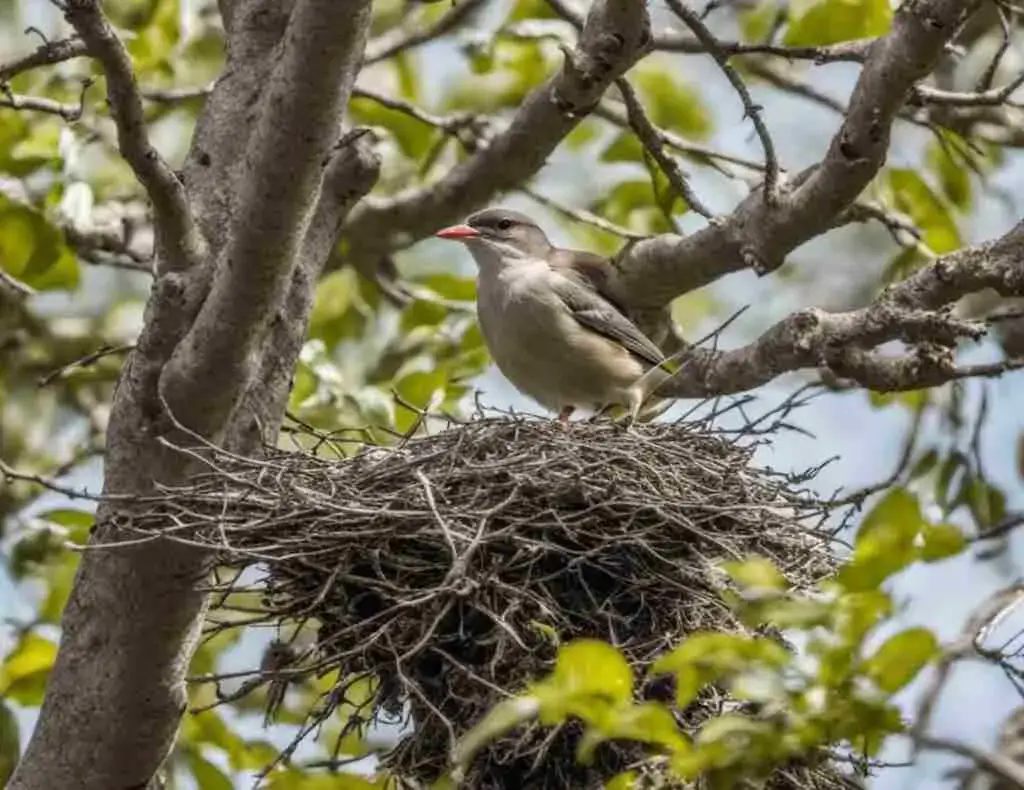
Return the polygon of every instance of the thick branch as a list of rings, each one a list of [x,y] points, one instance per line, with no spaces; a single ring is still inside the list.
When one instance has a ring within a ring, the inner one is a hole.
[[[699,348],[689,349],[681,359],[681,370],[661,391],[680,397],[706,397],[754,389],[789,371],[820,368],[878,391],[904,390],[936,385],[969,375],[996,375],[1021,365],[1000,363],[990,368],[961,370],[953,363],[952,350],[961,338],[977,339],[983,332],[978,325],[958,319],[943,309],[968,293],[991,289],[1004,296],[1024,296],[1024,221],[998,241],[960,250],[938,259],[904,281],[887,289],[868,307],[844,313],[831,313],[810,308],[786,317],[749,345],[723,352]],[[894,339],[913,347],[907,356],[888,357],[872,350]]]
[[[283,40],[282,51],[263,99],[262,112],[241,163],[242,175],[230,235],[218,261],[212,287],[190,332],[179,346],[164,375],[162,384],[179,418],[193,430],[210,434],[235,407],[253,376],[269,322],[284,297],[308,229],[332,143],[337,139],[342,114],[362,58],[370,19],[370,0],[340,4],[332,0],[303,0],[296,5]],[[211,393],[209,382],[215,379],[230,383]],[[200,410],[189,406],[201,399]]]
[[[154,207],[157,253],[162,265],[174,269],[189,268],[198,262],[202,253],[202,242],[190,210],[184,187],[148,140],[142,102],[136,84],[130,56],[104,17],[96,0],[67,0],[63,6],[65,17],[85,43],[88,53],[101,63],[107,80],[108,99],[117,129],[120,151],[145,189]]]
[[[649,20],[642,4],[617,0],[597,0],[592,6],[579,43],[557,74],[528,96],[507,129],[480,147],[476,154],[453,169],[437,183],[411,189],[387,199],[365,201],[353,213],[343,232],[350,246],[350,257],[357,262],[373,262],[415,239],[423,238],[443,224],[457,221],[495,195],[518,186],[538,171],[560,142],[598,102],[606,88],[636,61],[649,43]]]
[[[757,191],[749,196],[721,224],[709,226],[687,237],[667,235],[642,242],[624,251],[619,258],[620,276],[618,285],[627,304],[653,309],[666,304],[676,296],[709,283],[730,272],[750,267],[761,274],[779,268],[788,252],[832,227],[835,217],[854,201],[883,165],[887,153],[891,124],[917,81],[933,70],[946,44],[966,17],[978,7],[978,1],[964,3],[960,0],[923,0],[899,6],[891,33],[873,44],[852,96],[844,123],[833,139],[827,155],[819,165],[796,177],[790,184],[781,183],[777,203],[768,205]]]

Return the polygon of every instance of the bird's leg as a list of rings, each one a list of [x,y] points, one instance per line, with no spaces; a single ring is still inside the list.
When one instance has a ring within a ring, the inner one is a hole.
[[[558,419],[563,425],[568,423],[569,418],[575,410],[575,406],[567,405],[562,408],[559,414]]]

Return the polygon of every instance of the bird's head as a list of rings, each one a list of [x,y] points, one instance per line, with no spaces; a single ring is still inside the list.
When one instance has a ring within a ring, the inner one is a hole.
[[[499,267],[513,265],[517,262],[542,259],[550,252],[551,245],[543,230],[527,215],[509,209],[491,208],[474,213],[462,224],[443,229],[434,234],[440,238],[464,242],[480,266],[495,263]]]

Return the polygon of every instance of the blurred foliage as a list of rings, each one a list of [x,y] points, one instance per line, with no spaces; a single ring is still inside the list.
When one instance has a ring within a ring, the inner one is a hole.
[[[903,630],[876,646],[868,638],[883,628],[893,603],[881,586],[914,562],[935,562],[965,551],[968,521],[978,533],[997,526],[1008,513],[1007,493],[985,474],[971,434],[969,410],[955,391],[947,397],[925,392],[867,396],[877,408],[942,414],[942,439],[922,448],[863,519],[850,562],[817,596],[787,590],[778,570],[764,559],[726,567],[738,586],[732,603],[749,625],[766,622],[807,635],[813,666],[800,668],[776,643],[750,635],[698,634],[664,657],[654,669],[677,677],[680,707],[698,698],[709,683],[723,685],[777,717],[725,713],[694,733],[681,733],[664,707],[634,701],[634,672],[608,645],[579,643],[564,646],[553,674],[527,692],[528,712],[550,726],[572,715],[589,727],[582,760],[605,738],[634,738],[668,754],[680,774],[759,775],[789,755],[804,753],[835,737],[868,754],[901,726],[891,700],[935,656],[935,638],[920,629]],[[85,253],[73,240],[83,235],[145,236],[147,221],[141,191],[119,155],[105,106],[103,77],[96,64],[81,59],[17,75],[6,87],[12,92],[83,109],[78,119],[0,108],[0,270],[18,289],[0,288],[0,460],[24,473],[94,481],[115,380],[140,327],[150,277],[120,255]],[[473,315],[474,279],[413,250],[400,257],[399,273],[412,301],[398,307],[372,282],[343,267],[321,279],[289,404],[291,416],[324,431],[364,431],[374,442],[391,442],[419,426],[419,409],[458,410],[489,359]],[[385,165],[376,191],[384,194],[432,180],[468,156],[473,134],[457,139],[428,120],[455,112],[503,125],[535,87],[562,66],[566,27],[544,0],[508,0],[494,13],[420,49],[408,49],[366,69],[359,84],[426,111],[420,117],[364,96],[350,102],[350,119],[378,131]],[[86,543],[94,516],[82,502],[58,502],[29,483],[0,480],[0,558],[24,608],[0,611],[13,622],[0,633],[0,785],[17,759],[23,712],[39,705],[80,555],[67,545]],[[874,181],[869,196],[920,229],[920,240],[898,250],[881,278],[864,275],[869,291],[908,274],[927,259],[963,245],[990,174],[1004,163],[1001,150],[940,129],[918,153],[920,165],[891,166]],[[240,788],[271,763],[333,678],[289,686],[269,728],[262,727],[268,686],[186,718],[168,768],[169,787]],[[566,139],[578,203],[607,222],[644,233],[675,231],[689,210],[630,130],[590,117]],[[224,65],[223,34],[213,0],[105,0],[103,7],[125,40],[144,89],[197,88],[210,84]],[[743,40],[818,46],[886,32],[893,16],[887,0],[764,0],[738,13]],[[725,129],[716,127],[719,98],[678,57],[658,54],[637,65],[629,74],[653,122],[685,143],[713,144]],[[275,790],[385,787],[387,778],[350,772],[346,761],[370,757],[382,747],[363,733],[339,739],[346,713],[341,709],[302,755],[270,772],[267,785]],[[4,62],[39,45],[31,24],[53,39],[68,34],[53,7],[35,0],[0,1],[0,45]],[[146,101],[146,115],[154,142],[173,163],[181,160],[203,101],[199,94],[177,102]],[[240,627],[218,631],[202,643],[191,670],[199,677],[248,667],[265,637]],[[375,1],[372,36],[390,37],[434,24],[451,5]],[[720,317],[725,304],[708,288],[679,298],[672,313],[689,333]],[[612,254],[623,242],[613,232],[550,213],[580,246]],[[749,170],[694,149],[676,153],[696,175],[750,179]],[[524,710],[502,705],[467,742],[467,751],[522,719]],[[206,709],[243,681],[192,684],[189,704]],[[245,595],[240,593],[215,613],[218,621],[244,620]]]

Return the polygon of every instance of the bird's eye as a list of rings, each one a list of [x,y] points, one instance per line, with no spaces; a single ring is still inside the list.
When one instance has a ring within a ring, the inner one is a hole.
[[[513,224],[512,220],[508,219],[503,219],[498,222],[497,226],[499,230],[506,230],[510,228]]]

